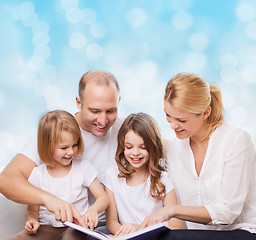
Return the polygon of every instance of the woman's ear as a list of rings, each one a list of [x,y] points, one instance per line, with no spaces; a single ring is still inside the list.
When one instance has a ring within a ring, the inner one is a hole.
[[[206,119],[210,116],[211,112],[211,108],[212,107],[208,106],[203,113],[204,117],[204,119]]]

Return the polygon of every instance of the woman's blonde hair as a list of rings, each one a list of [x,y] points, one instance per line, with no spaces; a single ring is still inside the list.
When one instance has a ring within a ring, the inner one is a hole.
[[[37,144],[39,156],[40,158],[46,165],[53,166],[54,162],[53,157],[56,145],[61,139],[61,135],[64,130],[72,134],[73,138],[78,140],[78,154],[76,155],[81,155],[84,149],[83,142],[80,129],[78,124],[73,115],[65,111],[60,110],[56,110],[46,113],[41,119],[39,123],[37,137]]]
[[[146,149],[149,154],[148,168],[151,182],[150,188],[150,192],[152,197],[158,199],[162,199],[165,194],[165,187],[161,180],[161,176],[163,169],[160,164],[160,159],[163,158],[163,146],[160,131],[155,121],[152,117],[147,114],[143,113],[139,113],[135,114],[131,114],[126,118],[121,127],[118,133],[118,143],[116,155],[115,159],[117,163],[119,169],[119,173],[118,177],[122,177],[126,178],[130,175],[136,171],[136,170],[132,168],[127,159],[126,160],[124,155],[125,145],[125,135],[130,131],[132,131],[138,135],[143,139]]]
[[[187,73],[183,72],[174,76],[167,84],[165,91],[165,95],[164,99],[168,102],[174,107],[182,111],[191,113],[199,115],[205,111],[208,106],[212,107],[211,108],[211,112],[207,120],[208,128],[206,134],[205,139],[209,137],[214,130],[223,123],[224,117],[223,110],[223,106],[221,93],[218,87],[214,84],[208,83],[198,75],[193,73]]]

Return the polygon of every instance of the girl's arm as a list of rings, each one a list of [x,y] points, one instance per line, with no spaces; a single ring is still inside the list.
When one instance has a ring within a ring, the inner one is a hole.
[[[108,231],[114,234],[118,232],[122,225],[119,223],[118,218],[118,213],[116,205],[115,198],[113,192],[106,187],[105,188],[105,189],[110,201],[109,205],[106,210],[105,212],[106,214],[106,223]]]
[[[173,206],[177,206],[178,204],[176,194],[174,189],[167,193],[163,200],[163,203],[164,207]],[[168,222],[170,228],[173,229],[183,229],[184,227],[183,221],[176,218],[171,218]]]
[[[38,221],[39,217],[39,206],[33,205],[28,205],[26,215],[26,220],[27,220],[25,224],[25,231],[29,234],[35,234],[37,231],[40,225]]]
[[[93,182],[90,184],[89,189],[95,198],[96,200],[94,204],[89,207],[84,216],[84,218],[86,226],[87,226],[89,222],[89,226],[90,224],[90,229],[92,229],[97,226],[98,222],[98,214],[106,209],[109,203],[109,199],[101,184],[100,183],[96,177]]]

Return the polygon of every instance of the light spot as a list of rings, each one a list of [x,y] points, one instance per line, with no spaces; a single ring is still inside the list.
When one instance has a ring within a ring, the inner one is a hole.
[[[83,48],[84,47],[85,47],[87,40],[84,34],[83,34],[79,32],[75,33],[73,33],[70,37],[69,42],[72,48],[79,49]]]
[[[145,11],[142,9],[138,8],[134,8],[129,11],[128,12],[126,16],[126,18],[129,24],[134,27],[138,27],[144,25],[147,19],[147,15]]]
[[[196,51],[201,51],[207,48],[209,43],[208,37],[203,33],[196,33],[192,35],[189,39],[189,44],[192,49]]]
[[[225,109],[231,108],[234,104],[235,103],[235,99],[232,93],[233,92],[223,90],[222,93],[223,102],[224,108]]]
[[[39,46],[41,47],[36,47],[34,50],[34,54],[35,56],[39,56],[40,58],[45,59],[45,60],[49,58],[51,54],[51,51],[49,47],[47,46]]]
[[[49,25],[45,22],[43,21],[39,21],[34,24],[32,29],[33,33],[40,32],[44,32],[48,33],[49,29]]]
[[[90,31],[93,37],[98,38],[102,38],[106,36],[107,32],[107,28],[105,24],[101,22],[97,22],[95,23],[91,26]]]
[[[97,44],[93,43],[95,44],[92,44],[88,45],[86,49],[86,53],[88,57],[89,58],[93,60],[96,60],[102,57],[103,55],[103,49],[101,45]]]
[[[222,69],[220,74],[221,78],[223,81],[231,83],[236,81],[237,79],[238,73],[236,69],[234,68],[228,67],[230,68],[224,68]]]
[[[248,117],[248,115],[246,109],[242,107],[236,107],[232,109],[231,108],[230,115],[230,116],[232,120],[233,124],[238,125],[236,124],[240,124],[246,121]]]
[[[33,35],[32,42],[35,45],[33,46],[40,47],[47,45],[49,42],[50,38],[48,34],[49,33],[43,32],[37,32]]]
[[[248,37],[249,38],[255,40],[256,40],[256,22],[253,22],[249,23],[246,27],[246,33]]]
[[[55,67],[53,66],[47,65],[45,66],[44,66],[40,72],[40,76],[42,80],[51,81],[53,81],[57,76],[57,71]]]
[[[18,7],[14,10],[13,15],[14,19],[22,21],[23,20],[28,18],[33,14],[34,14],[35,7],[33,3],[30,1],[25,1],[23,2],[17,6]]]
[[[81,21],[85,24],[91,24],[95,22],[96,20],[96,16],[97,18],[95,11],[89,8],[85,8],[87,9],[82,10],[82,19]]]
[[[256,16],[256,11],[255,7],[248,3],[244,2],[240,4],[239,4],[236,9],[236,14],[239,20],[243,22],[249,22],[254,20]]]
[[[77,8],[79,5],[79,1],[77,0],[61,0],[60,4],[63,9],[67,11],[68,10],[71,8]]]
[[[184,30],[188,28],[192,25],[193,21],[193,17],[191,16],[192,15],[186,12],[181,11],[179,12],[178,12],[173,16],[172,23],[174,27],[180,30]]]
[[[77,23],[81,21],[83,16],[83,15],[80,9],[78,8],[71,8],[67,10],[65,16],[66,20],[71,23]]]
[[[220,63],[223,68],[235,68],[237,65],[237,57],[235,55],[228,53],[224,54],[220,57]]]

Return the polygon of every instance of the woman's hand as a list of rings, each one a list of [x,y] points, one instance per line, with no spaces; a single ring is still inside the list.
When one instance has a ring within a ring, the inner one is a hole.
[[[172,217],[170,213],[171,211],[171,207],[163,207],[159,209],[152,214],[146,217],[141,225],[139,229],[142,229],[151,225],[156,224],[160,222],[163,222],[168,220]]]
[[[27,222],[26,220],[25,227],[25,232],[28,234],[35,234],[40,226],[39,222],[35,220],[28,220]]]
[[[127,234],[137,231],[139,229],[139,225],[137,224],[125,223],[125,225],[124,223],[116,233],[114,236],[114,237],[118,236],[122,234]]]
[[[91,206],[86,212],[84,215],[84,220],[86,228],[87,228],[88,224],[89,226],[89,227],[92,231],[98,224],[98,214],[96,210],[94,210]]]

